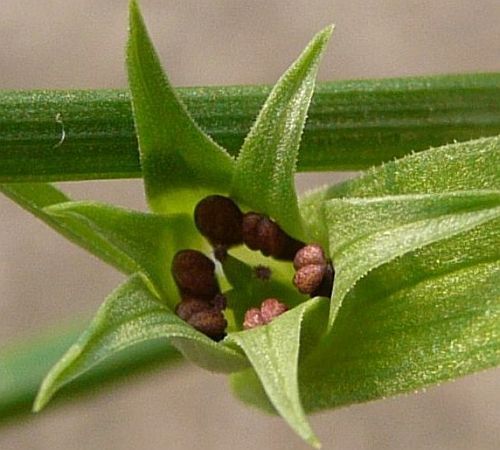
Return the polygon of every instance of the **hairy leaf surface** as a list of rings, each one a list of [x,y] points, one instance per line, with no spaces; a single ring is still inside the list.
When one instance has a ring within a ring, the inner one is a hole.
[[[142,168],[148,200],[153,211],[164,213],[178,212],[182,210],[191,212],[192,205],[207,188],[226,193],[231,180],[234,162],[231,156],[198,127],[170,84],[162,68],[157,54],[151,41],[136,1],[131,1],[130,6],[129,38],[127,52],[127,64],[133,111],[141,158]]]
[[[294,176],[300,141],[314,88],[316,75],[320,60],[333,30],[331,26],[317,34],[295,63],[285,73],[276,84],[262,108],[255,122],[245,140],[238,157],[231,191],[234,196],[258,211],[270,215],[290,234],[298,238],[303,238],[302,220],[300,216],[294,182]]]
[[[99,310],[88,328],[49,373],[43,382],[34,405],[34,410],[39,411],[62,386],[106,358],[123,349],[147,340],[162,338],[166,338],[188,358],[197,364],[210,370],[222,372],[230,372],[245,368],[248,363],[242,354],[231,348],[214,342],[188,325],[174,314],[152,294],[140,274],[133,276],[109,296]]]
[[[301,325],[305,314],[319,309],[327,303],[324,299],[313,299],[298,306],[275,319],[268,325],[241,332],[233,333],[228,338],[242,348],[250,361],[256,374],[262,383],[267,396],[276,410],[301,437],[312,445],[318,447],[319,442],[309,425],[302,406],[299,393],[298,376],[299,353],[301,340]],[[321,322],[317,322],[316,326],[321,329]]]
[[[138,212],[95,202],[66,202],[49,207],[44,210],[53,217],[57,217],[63,222],[67,219],[69,227],[76,224],[82,229],[87,230],[87,235],[95,236],[110,251],[119,258],[123,266],[127,268],[127,273],[140,272],[146,274],[160,294],[162,299],[171,300],[170,304],[172,308],[177,301],[175,297],[176,291],[175,285],[170,272],[171,261],[175,252],[183,248],[189,248],[200,244],[201,240],[194,229],[191,218],[184,214],[165,216],[161,215]]]
[[[330,314],[330,330],[319,345],[302,359],[299,368],[300,390],[305,411],[311,412],[407,392],[500,364],[500,172],[500,138],[491,138],[437,148],[384,165],[355,180],[310,194],[302,204],[309,231],[321,241],[328,243],[337,272]],[[237,392],[245,401],[268,409],[265,389],[252,370],[237,375]]]

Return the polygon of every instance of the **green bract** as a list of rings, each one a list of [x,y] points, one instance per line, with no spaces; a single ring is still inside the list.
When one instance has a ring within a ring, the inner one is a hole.
[[[313,91],[318,64],[333,28],[329,27],[318,34],[272,90],[235,160],[197,126],[165,77],[135,1],[130,2],[130,31],[127,58],[132,103],[147,197],[153,213],[141,213],[93,202],[74,202],[49,184],[5,184],[0,190],[61,233],[129,276],[128,280],[107,298],[88,328],[46,376],[33,409],[40,410],[62,386],[111,355],[145,340],[165,338],[188,359],[208,370],[230,373],[233,390],[242,400],[281,415],[301,437],[314,446],[320,445],[307,421],[305,413],[415,390],[424,386],[497,365],[500,361],[500,137],[494,137],[436,148],[376,167],[355,180],[313,192],[298,201],[293,184],[300,139]],[[193,204],[207,193],[230,193],[242,206],[270,216],[295,238],[323,244],[337,271],[332,297],[308,299],[293,289],[291,264],[269,262],[272,272],[270,280],[258,279],[248,252],[237,250],[222,262],[221,285],[227,287],[229,332],[224,340],[216,344],[172,313],[179,296],[169,270],[174,253],[183,248],[206,249],[206,244],[196,231],[192,217]],[[267,325],[242,331],[244,312],[268,297],[278,297],[291,308]]]

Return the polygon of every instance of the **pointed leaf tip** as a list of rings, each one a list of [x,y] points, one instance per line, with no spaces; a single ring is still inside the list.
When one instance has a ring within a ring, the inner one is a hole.
[[[197,189],[202,192],[206,190],[224,192],[232,177],[234,161],[231,156],[198,126],[168,80],[149,34],[137,2],[131,2],[129,13],[129,36],[127,46],[127,68],[133,115],[139,146],[141,164],[148,202],[153,211],[161,213],[191,212],[195,202],[199,199],[199,195],[192,193]]]
[[[249,133],[246,137],[237,160],[231,190],[233,196],[255,210],[270,215],[289,234],[298,239],[305,239],[297,198],[294,179],[300,143],[315,84],[315,79],[321,58],[334,27],[330,26],[317,33],[297,59],[280,78],[270,93]]]
[[[328,42],[332,35],[335,28],[335,24],[330,24],[317,33],[316,38],[316,39],[321,40],[324,44],[328,43]]]

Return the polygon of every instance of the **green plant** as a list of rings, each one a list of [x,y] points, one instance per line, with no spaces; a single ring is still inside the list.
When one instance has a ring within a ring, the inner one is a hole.
[[[313,90],[316,69],[332,29],[323,30],[275,86],[235,159],[194,123],[163,74],[136,5],[132,1],[128,61],[131,94],[147,196],[152,212],[145,214],[91,202],[72,202],[49,184],[3,184],[2,191],[73,240],[131,277],[107,299],[89,328],[47,376],[34,407],[39,410],[61,386],[106,357],[126,347],[148,339],[165,337],[189,359],[206,369],[230,373],[237,396],[268,411],[280,413],[299,435],[315,446],[317,442],[304,413],[401,393],[499,364],[498,308],[499,294],[499,137],[492,137],[435,148],[372,169],[356,180],[310,193],[299,200],[295,193],[293,180],[300,139]],[[291,265],[257,258],[237,248],[223,264],[232,316],[228,338],[216,344],[171,313],[179,299],[169,269],[175,251],[185,248],[209,249],[193,225],[191,214],[195,204],[208,193],[230,194],[242,207],[270,215],[290,235],[305,242],[319,242],[334,261],[336,276],[332,298],[307,299],[293,290]],[[265,326],[241,332],[242,315],[271,293],[285,300],[292,309]],[[264,262],[273,271],[270,283],[255,279],[251,265]]]

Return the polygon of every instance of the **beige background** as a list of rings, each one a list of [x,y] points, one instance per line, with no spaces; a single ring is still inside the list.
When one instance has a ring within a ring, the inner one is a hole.
[[[321,70],[321,79],[332,79],[500,70],[500,4],[498,0],[454,1],[373,0],[287,1],[194,1],[142,0],[144,13],[169,74],[175,85],[273,83],[316,31],[331,21],[338,25]],[[153,374],[79,403],[48,410],[41,415],[0,430],[0,448],[25,450],[79,449],[297,449],[306,448],[279,419],[270,419],[232,399],[224,378],[193,368]],[[126,0],[2,0],[0,19],[0,89],[125,87],[123,51],[126,29]],[[338,410],[313,417],[312,422],[327,449],[495,449],[500,447],[500,384],[497,370],[476,375],[418,394]],[[96,309],[106,294],[121,280],[121,276],[81,250],[74,247],[1,196],[0,201],[0,343],[76,316],[86,316]],[[67,188],[78,198],[98,198],[137,208],[145,207],[139,181],[69,184]],[[320,180],[314,175],[307,180],[301,177],[300,186]],[[324,174],[321,180],[333,179]]]

